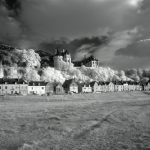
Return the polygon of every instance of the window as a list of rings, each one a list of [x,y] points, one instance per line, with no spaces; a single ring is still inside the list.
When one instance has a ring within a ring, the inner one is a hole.
[[[1,90],[1,85],[0,88]]]
[[[5,86],[5,89],[7,89],[7,86]]]
[[[41,88],[44,89],[44,87]]]

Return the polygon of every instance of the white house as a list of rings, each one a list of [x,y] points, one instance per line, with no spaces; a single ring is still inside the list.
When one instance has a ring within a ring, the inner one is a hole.
[[[46,88],[47,82],[43,81],[30,81],[28,85],[28,94],[36,94],[41,95],[46,93]]]
[[[16,78],[14,79],[10,78],[12,79],[8,78],[0,78],[0,95],[15,94],[20,94],[27,95],[28,91],[28,83],[22,79],[16,79]]]
[[[129,89],[129,87],[128,82],[124,81],[122,82],[123,84],[123,89],[124,91],[128,91]]]
[[[92,91],[92,86],[91,88],[90,83],[84,83],[82,87],[82,92],[87,93],[91,93]]]

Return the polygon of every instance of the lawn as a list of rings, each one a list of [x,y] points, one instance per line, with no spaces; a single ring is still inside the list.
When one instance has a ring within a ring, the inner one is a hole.
[[[114,93],[103,93],[70,95],[34,96],[8,96],[0,97],[0,150],[150,150],[150,92],[116,92]]]

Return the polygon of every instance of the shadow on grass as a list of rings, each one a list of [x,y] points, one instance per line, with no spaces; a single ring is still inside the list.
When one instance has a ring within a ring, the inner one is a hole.
[[[150,95],[150,91],[144,91],[143,93],[147,95]]]

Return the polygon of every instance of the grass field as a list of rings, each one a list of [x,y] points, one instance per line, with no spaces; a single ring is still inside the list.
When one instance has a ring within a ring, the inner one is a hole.
[[[69,95],[61,96],[63,95],[54,96],[26,96],[24,97],[20,96],[0,97],[0,150],[150,150],[150,92],[121,92],[119,93],[106,93]]]

